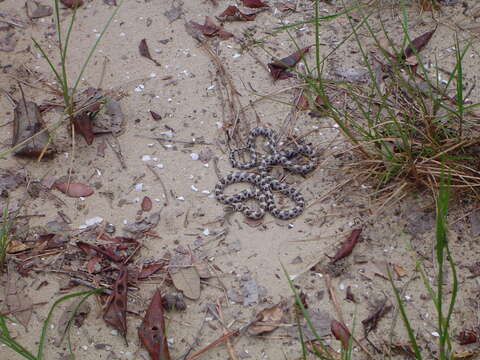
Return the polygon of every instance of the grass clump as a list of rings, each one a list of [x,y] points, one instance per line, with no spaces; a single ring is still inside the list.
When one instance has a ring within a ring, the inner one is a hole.
[[[333,119],[351,145],[350,151],[359,156],[351,166],[356,177],[361,176],[367,180],[374,180],[377,189],[376,195],[385,200],[397,200],[417,189],[429,188],[434,195],[438,192],[442,171],[449,173],[451,178],[451,187],[479,198],[480,176],[476,147],[480,142],[480,127],[477,116],[473,111],[480,103],[469,103],[464,78],[464,61],[472,43],[462,43],[456,35],[452,40],[454,59],[453,67],[444,78],[436,59],[426,64],[419,53],[426,44],[421,45],[409,32],[407,8],[403,0],[398,3],[401,28],[400,41],[395,42],[382,19],[380,9],[373,4],[369,7],[362,6],[358,3],[347,16],[351,33],[336,47],[335,51],[346,43],[347,39],[352,39],[360,55],[367,79],[366,84],[359,85],[348,81],[323,80],[326,61],[333,51],[323,57],[320,50],[321,21],[315,21],[315,65],[306,63],[307,74],[299,74],[306,82],[307,91],[322,101],[321,110],[322,115]],[[367,36],[377,49],[375,55],[361,40]],[[315,17],[320,18],[319,1],[315,1]]]
[[[446,224],[446,220],[449,204],[449,178],[446,182],[442,174],[437,200],[436,227],[435,260],[437,265],[436,286],[432,288],[422,264],[419,260],[416,267],[432,300],[436,312],[438,340],[438,360],[444,360],[453,359],[452,346],[452,337],[450,328],[451,320],[458,293],[458,278],[454,261],[448,245]],[[406,312],[405,305],[399,292],[394,285],[390,270],[389,277],[404,325],[405,325],[410,343],[415,354],[415,359],[420,360],[429,357],[424,357],[417,341],[416,336]],[[445,299],[447,293],[444,288],[445,272],[445,266],[449,266],[452,277],[452,285],[449,294],[449,298]]]

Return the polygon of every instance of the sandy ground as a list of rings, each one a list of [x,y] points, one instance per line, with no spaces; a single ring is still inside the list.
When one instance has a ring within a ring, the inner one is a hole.
[[[116,140],[110,135],[97,136],[90,147],[77,134],[73,147],[66,125],[60,129],[54,141],[56,155],[42,162],[8,156],[0,161],[0,169],[12,168],[26,173],[33,184],[47,177],[66,177],[71,169],[73,180],[94,186],[96,193],[84,199],[72,199],[53,189],[27,198],[22,214],[43,216],[29,218],[28,227],[43,226],[63,214],[74,230],[97,216],[116,227],[116,235],[122,235],[125,224],[160,210],[160,222],[152,231],[159,235],[139,237],[144,246],[133,259],[134,265],[161,258],[168,251],[188,249],[212,268],[212,278],[202,280],[199,300],[186,299],[187,310],[169,313],[167,320],[172,359],[182,358],[188,350],[193,353],[223,335],[222,325],[205,310],[220,301],[225,323],[231,331],[251,322],[259,311],[282,301],[292,302],[292,294],[281,265],[295,277],[295,285],[304,293],[322,333],[336,350],[341,345],[329,335],[330,318],[338,318],[329,296],[323,274],[309,269],[319,262],[324,264],[353,229],[362,226],[361,241],[332,282],[347,325],[355,328],[356,338],[363,339],[361,322],[385,296],[391,306],[395,304],[391,287],[382,275],[385,262],[401,267],[406,274],[396,279],[396,286],[404,291],[408,311],[424,350],[434,352],[436,320],[427,293],[416,271],[412,251],[424,261],[430,277],[434,275],[433,220],[434,200],[422,192],[373,217],[372,210],[379,205],[370,199],[371,184],[361,182],[343,168],[353,158],[349,155],[335,156],[347,146],[330,119],[309,117],[308,111],[294,112],[290,106],[298,96],[297,79],[274,82],[264,67],[273,57],[284,57],[296,50],[292,38],[302,47],[313,44],[313,26],[271,35],[276,26],[310,18],[313,2],[296,0],[297,11],[292,13],[270,9],[258,15],[256,21],[228,23],[224,27],[237,38],[223,41],[207,40],[238,89],[242,112],[238,115],[239,132],[244,138],[250,128],[260,124],[291,135],[307,134],[321,156],[320,166],[305,178],[289,175],[287,181],[302,191],[308,206],[303,215],[290,221],[279,221],[268,215],[260,222],[246,221],[240,213],[227,216],[211,194],[216,183],[215,158],[222,176],[231,172],[224,130],[236,120],[230,110],[224,83],[225,77],[202,46],[185,31],[185,22],[192,20],[202,24],[206,15],[218,15],[230,3],[222,0],[216,8],[210,1],[185,0],[181,2],[128,0],[123,3],[83,77],[79,90],[98,86],[124,96],[119,100],[125,116],[124,131]],[[13,52],[1,52],[0,87],[20,99],[17,80],[22,82],[26,97],[38,104],[61,101],[44,84],[55,79],[29,38],[34,37],[55,57],[53,16],[30,21],[18,0],[1,1],[0,12],[24,25],[12,27],[18,42]],[[137,328],[156,287],[169,294],[178,292],[162,275],[138,283],[129,305],[127,344],[102,319],[102,309],[94,298],[88,300],[92,309],[80,328],[74,327],[72,339],[76,355],[82,359],[149,359],[138,340]],[[453,324],[453,334],[477,327],[478,281],[466,267],[475,264],[480,250],[469,226],[475,203],[458,201],[451,215],[450,239],[459,274],[461,287]],[[297,359],[302,356],[291,310],[274,333],[256,337],[243,334],[232,341],[239,359]],[[78,11],[69,54],[70,79],[75,79],[89,49],[114,8],[99,0],[89,1]],[[67,277],[49,272],[67,261],[62,253],[38,258],[37,269],[18,281],[18,287],[37,303],[53,301],[63,295],[83,288],[60,291]],[[474,24],[474,18],[459,3],[434,14],[440,25],[423,55],[432,62],[436,53],[440,66],[452,70],[454,25]],[[386,343],[407,344],[402,324],[395,306],[368,337],[377,348],[384,348]],[[16,339],[33,352],[49,305],[35,306],[27,328],[8,322]],[[351,39],[327,60],[327,74],[333,76],[335,68],[361,67],[361,57]],[[348,21],[343,17],[322,25],[322,51],[329,52],[349,31]],[[13,107],[6,96],[0,97],[0,143],[3,151],[11,145],[12,127]],[[478,41],[473,33],[461,33],[461,38],[475,41],[463,64],[467,86],[471,86],[478,71]],[[436,27],[431,12],[420,13],[415,5],[409,9],[411,32],[415,37]],[[58,316],[54,316],[47,341],[46,359],[67,359],[68,345],[54,346]],[[394,38],[399,39],[401,31],[397,10],[386,3],[381,14]],[[223,343],[207,352],[198,359],[225,359],[230,357]],[[139,54],[138,45],[144,37],[158,66]],[[343,10],[342,5],[320,3],[323,16]],[[154,201],[151,213],[142,213],[139,203],[146,195]],[[97,151],[106,141],[121,149],[122,162],[108,144],[103,158]],[[11,192],[12,206],[26,194],[24,185]],[[13,352],[1,345],[0,359],[20,359]],[[56,121],[62,112],[52,109],[43,115],[47,122]],[[173,8],[180,10],[178,19],[171,22],[165,14]],[[475,351],[476,344],[464,346],[454,343],[456,351]],[[358,303],[344,300],[349,285]],[[66,24],[72,10],[61,10],[61,19]],[[367,358],[359,347],[355,346],[355,359]],[[264,48],[247,41],[246,35],[263,42]],[[377,358],[374,348],[362,339],[361,343]],[[7,277],[3,274],[0,295],[4,293]],[[150,110],[162,116],[160,120],[153,120]],[[372,43],[363,31],[362,42]],[[155,165],[156,177],[146,166]],[[478,100],[478,87],[470,96]],[[313,53],[306,60],[313,64]],[[173,142],[154,140],[160,137]]]

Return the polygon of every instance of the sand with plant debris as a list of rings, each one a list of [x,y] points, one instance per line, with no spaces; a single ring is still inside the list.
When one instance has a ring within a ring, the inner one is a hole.
[[[32,247],[36,244],[25,234],[54,221],[69,221],[71,231],[98,220],[99,232],[112,223],[118,236],[131,236],[123,227],[159,211],[160,223],[146,234],[135,235],[142,247],[130,258],[130,267],[160,261],[165,255],[192,254],[207,274],[202,276],[199,297],[186,300],[187,310],[167,313],[167,334],[172,360],[191,356],[227,332],[242,328],[240,335],[231,338],[231,346],[238,359],[301,359],[292,293],[283,268],[292,276],[297,290],[305,295],[306,303],[321,336],[337,351],[341,345],[330,333],[331,319],[344,320],[349,329],[355,325],[355,337],[373,358],[382,358],[392,343],[400,353],[407,339],[385,271],[385,263],[393,265],[395,286],[401,290],[414,329],[427,358],[435,356],[437,336],[435,313],[427,292],[415,268],[414,254],[423,261],[431,281],[434,275],[434,200],[421,190],[378,214],[379,202],[371,199],[372,184],[349,172],[348,164],[358,160],[332,119],[308,115],[310,111],[298,111],[292,106],[301,94],[301,81],[295,78],[273,81],[265,64],[314,43],[314,28],[311,23],[277,33],[275,27],[312,18],[312,1],[268,2],[269,7],[250,22],[225,22],[225,29],[236,36],[227,40],[207,39],[203,46],[186,31],[185,22],[204,23],[205,16],[217,15],[234,2],[193,1],[124,1],[80,82],[79,91],[98,86],[118,98],[125,117],[124,130],[120,136],[98,135],[90,146],[77,133],[73,142],[67,123],[59,127],[53,138],[55,155],[40,162],[8,155],[0,161],[0,171],[9,168],[26,176],[26,182],[9,192],[11,210],[24,201],[20,215],[39,215],[19,219],[15,231],[19,241]],[[318,169],[304,177],[274,171],[303,193],[308,206],[302,215],[290,221],[279,221],[268,215],[262,221],[248,221],[240,214],[228,214],[212,195],[219,173],[224,176],[233,170],[229,162],[226,132],[236,126],[241,139],[256,125],[268,126],[290,137],[303,136],[317,148],[320,159]],[[79,239],[95,241],[95,231],[88,236],[69,231],[69,244],[65,249],[30,258],[16,254],[8,254],[9,274],[0,276],[0,310],[6,308],[7,288],[36,304],[25,328],[6,320],[13,338],[34,353],[40,330],[52,303],[63,295],[87,288],[68,286],[68,278],[76,271],[86,272],[87,255],[74,246]],[[0,2],[1,45],[6,47],[6,33],[11,30],[17,42],[12,52],[0,51],[0,88],[19,101],[21,83],[27,99],[38,104],[61,103],[62,98],[52,91],[56,80],[30,38],[35,38],[58,63],[53,15],[30,21],[23,5],[14,0]],[[120,335],[102,320],[102,304],[93,297],[88,300],[91,309],[80,327],[72,326],[71,341],[78,359],[149,359],[136,333],[153,293],[158,287],[165,295],[178,293],[166,269],[145,280],[132,281],[128,309],[128,347]],[[433,12],[421,12],[416,4],[407,7],[412,38],[439,27],[421,56],[449,72],[453,70],[455,28],[471,29],[458,34],[462,44],[473,41],[462,66],[468,89],[474,84],[479,68],[478,28],[470,1],[465,9],[460,2]],[[452,335],[467,329],[478,331],[477,294],[478,221],[474,202],[456,199],[450,217],[450,242],[461,286],[452,322]],[[75,79],[90,48],[115,7],[98,0],[88,2],[78,10],[69,49],[68,68],[71,83]],[[351,37],[326,60],[326,76],[338,79],[338,73],[353,68],[353,77],[364,68],[355,40]],[[353,229],[363,227],[360,242],[331,279],[340,315],[334,305],[322,270]],[[272,333],[254,336],[243,330],[261,310],[284,301],[289,308]],[[335,49],[352,30],[345,16],[322,22],[320,42],[323,55]],[[54,315],[46,338],[45,359],[67,359],[69,354],[67,342],[56,345],[63,303]],[[94,187],[94,194],[84,198],[71,198],[45,185],[53,179],[66,179],[70,173],[72,180]],[[11,147],[13,108],[7,96],[0,96],[0,152]],[[392,39],[401,43],[400,11],[381,1],[378,10]],[[389,309],[365,342],[361,322],[386,298]],[[223,343],[209,349],[197,359],[226,359],[231,355]],[[341,4],[319,2],[322,17],[345,10]],[[43,113],[46,124],[61,119],[63,109],[55,107]],[[154,63],[138,53],[141,40],[146,39]],[[476,345],[461,345],[454,339],[453,346],[458,353],[475,352]],[[373,53],[374,44],[365,28],[358,37]],[[0,345],[0,359],[21,359],[10,350]],[[15,264],[30,262],[34,268],[21,277]],[[365,351],[355,343],[353,359],[369,358]],[[142,213],[141,204],[144,197],[152,199],[152,211]],[[72,15],[72,10],[61,9],[61,20],[64,28]],[[197,287],[199,278],[185,276],[184,287]],[[311,49],[304,60],[313,68],[315,51]],[[381,31],[377,16],[370,18],[374,31]],[[223,322],[210,312],[220,304]],[[451,271],[446,272],[445,287],[452,288]],[[479,89],[475,87],[469,96],[474,101],[479,99]],[[346,300],[347,287],[354,295],[356,302]],[[100,285],[104,279],[101,273],[91,277]],[[355,24],[361,19],[361,13],[353,13]],[[296,69],[304,73],[307,68],[302,62]],[[26,196],[26,186],[36,187]]]

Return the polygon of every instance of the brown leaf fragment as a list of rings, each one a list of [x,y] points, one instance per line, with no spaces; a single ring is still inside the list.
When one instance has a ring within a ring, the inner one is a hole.
[[[304,54],[308,52],[311,46],[309,46],[297,51],[286,57],[277,61],[267,64],[267,65],[274,80],[281,80],[286,79],[293,76],[293,74],[287,70],[290,68],[293,68],[302,58]]]
[[[152,58],[145,38],[140,41],[139,48],[140,55],[150,60],[156,64],[154,65],[161,66],[161,64],[156,61],[156,60]]]
[[[349,237],[345,240],[340,248],[336,253],[334,257],[332,258],[331,263],[334,263],[350,255],[352,252],[358,241],[360,235],[362,231],[362,228],[358,228],[353,230]]]
[[[138,330],[138,335],[141,342],[150,355],[152,360],[170,360],[171,358],[169,352],[166,336],[166,331],[164,315],[164,311],[162,303],[162,297],[159,289],[157,289],[151,301],[141,325]]]
[[[398,278],[401,278],[407,275],[407,274],[406,270],[402,267],[398,265],[394,264],[392,264],[392,267],[396,274]]]
[[[78,8],[84,5],[84,0],[60,0],[61,3],[68,8]]]
[[[210,17],[206,16],[204,24],[202,25],[192,21],[189,22],[189,27],[199,31],[204,35],[210,37],[218,36],[220,39],[225,40],[233,36],[233,34],[223,30],[223,27],[216,25],[214,21]]]
[[[26,101],[23,97],[22,100],[18,102],[14,110],[13,133],[13,139],[12,143],[13,147],[19,146],[12,152],[16,155],[30,157],[39,157],[48,145],[49,141],[49,135],[47,131],[43,129],[43,122],[37,106],[34,102]],[[47,150],[46,153],[48,156],[51,152]],[[19,145],[23,143],[25,145]]]
[[[31,19],[35,19],[45,17],[52,15],[53,11],[52,7],[48,5],[44,5],[37,1],[27,1],[26,4],[27,14]]]
[[[354,303],[356,303],[356,300],[354,295],[351,289],[351,286],[347,286],[346,293],[346,300],[350,301]]]
[[[250,335],[254,336],[274,331],[282,321],[284,314],[289,310],[285,302],[281,302],[273,306],[265,309],[259,312],[256,316],[256,321],[249,327],[248,331]]]
[[[308,110],[309,108],[309,103],[308,98],[303,92],[302,94],[298,100],[296,106],[296,108],[300,111]]]
[[[305,343],[307,350],[317,355],[321,355],[321,359],[341,360],[341,354],[333,349],[333,348],[326,344],[320,345],[316,343],[313,341],[307,341],[309,342],[305,342]]]
[[[193,266],[177,268],[176,270],[170,269],[170,276],[174,285],[177,290],[182,291],[185,296],[190,299],[195,300],[200,297],[200,277],[195,267]]]
[[[403,59],[407,59],[408,58],[416,53],[418,53],[427,45],[434,33],[435,33],[436,29],[435,29],[420,36],[414,39],[407,47],[404,51],[403,58]]]
[[[93,188],[88,185],[76,182],[68,182],[58,181],[54,183],[54,187],[58,190],[70,197],[76,198],[83,197],[87,197],[93,194],[94,192]]]
[[[159,114],[151,110],[149,111],[153,119],[153,120],[157,121],[162,120],[162,116]]]
[[[387,305],[387,298],[379,303],[366,319],[362,320],[362,324],[364,328],[365,337],[367,337],[370,332],[376,329],[379,321],[392,309],[392,305]]]
[[[256,15],[255,13],[251,14],[247,14],[243,12],[237,7],[233,5],[230,5],[232,6],[228,6],[217,18],[221,21],[223,22],[244,21],[252,21],[255,19]]]
[[[336,320],[332,320],[331,325],[331,331],[335,338],[341,342],[342,346],[344,349],[348,349],[350,340],[351,339],[351,335],[348,329],[345,325],[340,322]]]
[[[478,337],[476,332],[472,330],[467,330],[462,330],[458,336],[457,341],[458,339],[458,343],[462,345],[466,345],[474,343],[478,341]]]
[[[151,210],[153,205],[152,201],[149,197],[145,196],[142,201],[141,206],[142,211],[147,212]]]
[[[75,131],[82,135],[88,145],[92,145],[95,135],[93,129],[92,119],[89,111],[83,111],[78,114],[72,117],[71,121],[74,127]]]
[[[111,260],[118,263],[123,262],[123,257],[116,255],[111,249],[104,246],[99,245],[99,246],[94,245],[81,241],[77,241],[75,245],[81,249],[86,253],[95,257],[98,253],[99,253]]]
[[[128,268],[121,264],[118,277],[114,283],[113,290],[109,303],[103,316],[104,321],[120,332],[124,338],[126,338],[127,330],[126,314],[127,306],[127,290]]]
[[[164,263],[159,263],[157,264],[153,264],[142,266],[142,268],[138,276],[138,279],[145,279],[149,277],[155,273],[159,270],[165,267],[167,265]]]
[[[260,0],[241,0],[243,4],[243,6],[253,8],[257,8],[268,7],[268,5],[264,3]]]

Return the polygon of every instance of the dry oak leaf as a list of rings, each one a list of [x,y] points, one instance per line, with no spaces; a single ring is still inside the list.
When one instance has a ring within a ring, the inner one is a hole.
[[[250,335],[258,335],[274,331],[282,321],[284,314],[289,310],[285,302],[281,302],[273,306],[265,309],[258,313],[256,317],[258,319],[249,327],[248,331]]]
[[[119,330],[123,337],[126,338],[127,330],[126,312],[127,308],[127,289],[128,271],[127,266],[121,265],[118,277],[114,284],[113,292],[111,296],[110,301],[103,316],[104,321],[116,329]]]

